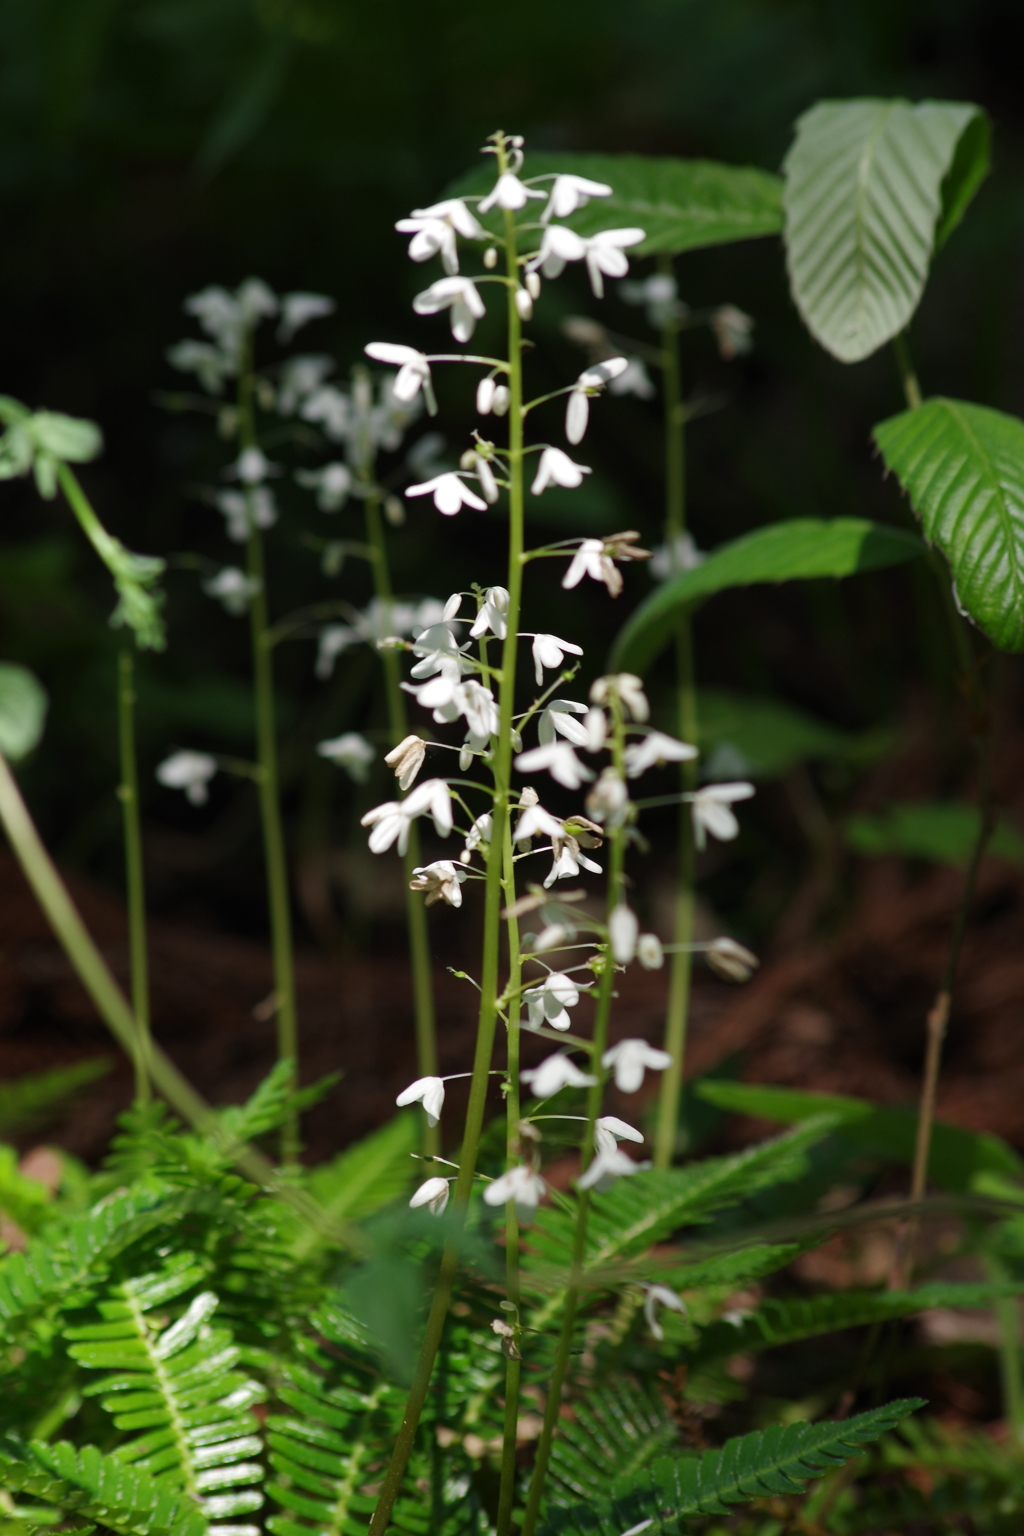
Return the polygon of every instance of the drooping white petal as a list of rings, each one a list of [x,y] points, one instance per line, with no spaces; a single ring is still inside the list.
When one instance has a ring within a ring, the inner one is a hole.
[[[539,495],[550,485],[554,484],[569,488],[576,488],[581,484],[584,476],[592,472],[590,467],[576,464],[560,449],[548,446],[544,449],[541,455],[537,472],[531,487],[532,494]]]
[[[443,1080],[436,1076],[428,1076],[416,1080],[398,1095],[395,1102],[398,1107],[405,1107],[416,1102],[421,1102],[426,1113],[429,1125],[433,1126],[438,1123],[443,1106],[445,1095],[445,1086]]]
[[[637,916],[627,904],[619,902],[609,916],[609,937],[614,958],[619,964],[627,964],[631,962],[635,953],[639,927]]]

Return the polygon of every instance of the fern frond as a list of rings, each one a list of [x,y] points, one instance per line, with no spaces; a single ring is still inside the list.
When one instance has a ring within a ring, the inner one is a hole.
[[[560,1424],[560,1432],[553,1445],[548,1476],[548,1501],[569,1507],[579,1502],[608,1495],[609,1469],[614,1467],[619,1477],[628,1479],[678,1445],[678,1431],[660,1395],[622,1377],[595,1389],[574,1405],[574,1420]]]
[[[97,1058],[76,1063],[72,1065],[24,1075],[0,1086],[0,1134],[7,1136],[29,1130],[46,1117],[48,1111],[78,1090],[108,1073],[114,1064],[110,1058]]]
[[[906,1316],[937,1307],[977,1308],[991,1305],[994,1300],[1019,1292],[1019,1285],[952,1283],[929,1284],[908,1292],[845,1292],[825,1294],[808,1299],[766,1300],[755,1310],[734,1320],[719,1320],[703,1330],[689,1358],[694,1367],[731,1355],[754,1352],[795,1342],[806,1338]]]
[[[199,1291],[176,1322],[154,1313],[202,1283],[208,1269],[188,1254],[177,1254],[160,1272],[128,1280],[113,1288],[97,1308],[103,1321],[65,1330],[70,1356],[85,1368],[111,1373],[84,1388],[83,1396],[97,1396],[120,1432],[142,1432],[118,1445],[111,1455],[120,1463],[144,1468],[160,1481],[179,1487],[192,1497],[209,1520],[233,1519],[262,1507],[262,1466],[247,1459],[262,1452],[257,1421],[248,1409],[265,1395],[260,1385],[235,1369],[240,1354],[227,1329],[208,1325],[219,1299],[212,1291]]]
[[[902,1399],[839,1423],[779,1425],[730,1440],[720,1449],[676,1459],[659,1458],[638,1477],[615,1480],[610,1497],[567,1509],[548,1506],[543,1536],[622,1536],[623,1532],[642,1525],[646,1536],[657,1536],[677,1529],[680,1520],[706,1514],[728,1514],[733,1505],[761,1497],[802,1492],[807,1481],[859,1454],[864,1446],[878,1439],[923,1403],[922,1399]]]
[[[362,1218],[389,1204],[407,1191],[416,1173],[417,1165],[410,1156],[419,1143],[420,1129],[415,1116],[405,1111],[308,1175],[308,1187],[333,1223]],[[304,1255],[317,1240],[317,1235],[307,1227],[297,1239],[297,1251]]]
[[[57,1510],[93,1520],[125,1536],[205,1536],[207,1525],[203,1513],[178,1487],[155,1479],[142,1469],[127,1466],[93,1446],[78,1448],[67,1442],[47,1444],[37,1441],[25,1443],[9,1435],[0,1440],[0,1479],[5,1487],[43,1501]]]
[[[303,1112],[321,1100],[342,1076],[337,1072],[328,1075],[314,1084],[299,1090],[294,1089],[295,1063],[289,1058],[281,1058],[244,1104],[221,1109],[218,1114],[221,1125],[238,1144],[250,1142],[280,1127],[292,1112]]]

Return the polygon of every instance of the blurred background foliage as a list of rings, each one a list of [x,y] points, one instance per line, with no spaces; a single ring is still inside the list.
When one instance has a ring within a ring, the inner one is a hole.
[[[240,555],[194,487],[215,480],[227,452],[204,419],[167,412],[158,395],[183,384],[164,362],[165,349],[187,331],[180,302],[199,287],[261,275],[276,289],[315,289],[337,297],[337,315],[302,337],[302,350],[333,352],[342,378],[370,338],[421,342],[430,330],[408,308],[425,275],[409,263],[393,220],[437,197],[496,126],[526,134],[529,147],[699,156],[778,169],[797,115],[821,96],[897,95],[975,100],[993,117],[994,173],[935,267],[912,339],[923,388],[1024,411],[1021,239],[1024,234],[1024,105],[1019,88],[1024,12],[1013,0],[715,0],[525,0],[512,12],[450,0],[0,0],[0,188],[4,200],[2,390],[31,404],[91,417],[102,425],[108,450],[85,477],[99,511],[131,548],[172,558],[193,551],[225,563]],[[899,522],[909,515],[871,458],[869,428],[903,403],[889,352],[843,369],[811,343],[788,297],[780,242],[771,239],[682,258],[681,293],[694,308],[731,301],[756,318],[754,353],[727,364],[703,329],[684,338],[687,385],[712,407],[689,431],[689,517],[702,549],[781,516],[858,514]],[[922,564],[848,582],[738,591],[715,599],[697,620],[700,685],[775,697],[818,718],[818,741],[894,743],[915,700],[949,691],[950,657],[936,597]],[[19,482],[1,488],[0,651],[35,668],[54,701],[46,741],[23,776],[57,855],[119,887],[121,869],[113,682],[116,640],[105,623],[112,595],[65,511]],[[223,778],[201,813],[154,784],[152,768],[174,746],[246,754],[251,726],[245,626],[202,595],[187,562],[169,571],[169,651],[140,658],[139,721],[154,909],[259,934],[264,920],[257,815],[251,788]],[[381,776],[356,792],[312,751],[317,740],[349,727],[381,732],[384,713],[372,654],[348,652],[328,685],[314,679],[314,644],[303,638],[278,651],[287,806],[308,938],[337,942],[341,930],[302,872],[329,847],[357,846],[330,870],[355,936],[354,901],[387,917],[392,898],[374,896],[355,817],[385,795]],[[711,897],[755,938],[772,927],[793,891],[819,813],[845,815],[867,752],[820,748],[827,764],[763,786],[743,839],[710,855]],[[659,402],[606,399],[596,406],[583,457],[599,471],[577,497],[535,504],[559,535],[629,526],[658,541],[662,491]],[[490,515],[441,520],[420,502],[391,541],[398,590],[439,594],[493,575],[502,529]],[[365,602],[369,577],[355,562],[328,580],[302,532],[359,537],[357,505],[328,522],[299,492],[283,492],[285,515],[271,535],[271,611],[338,596]],[[634,567],[614,610],[602,589],[562,596],[553,567],[538,574],[531,622],[585,643],[589,679],[630,608],[651,589],[648,570]],[[540,387],[557,387],[583,365],[559,327],[566,314],[598,312],[573,273],[537,309],[535,373]],[[469,426],[470,384],[443,379],[441,422],[456,453]],[[966,750],[940,755],[933,795],[962,794]],[[599,313],[613,330],[646,338],[642,316],[612,295]],[[401,928],[382,924],[381,942],[402,944]]]

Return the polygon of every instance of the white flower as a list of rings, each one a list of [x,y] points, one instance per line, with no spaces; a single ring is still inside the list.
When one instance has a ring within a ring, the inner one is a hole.
[[[406,791],[416,778],[425,756],[426,746],[422,738],[416,734],[409,734],[385,755],[384,762],[393,769],[401,790]]]
[[[227,490],[219,491],[216,496],[216,505],[225,518],[228,537],[235,542],[243,544],[254,530],[271,528],[277,520],[278,514],[273,492],[269,486],[259,485],[247,491]]]
[[[627,904],[620,902],[613,909],[609,917],[608,925],[609,937],[614,958],[619,964],[629,964],[634,957],[639,929],[638,920],[635,914]]]
[[[450,323],[453,336],[459,342],[466,342],[472,337],[476,323],[486,312],[484,304],[473,281],[465,277],[451,276],[439,280],[414,298],[412,307],[416,313],[422,315],[436,314],[447,308],[451,309]]]
[[[596,1119],[594,1133],[595,1151],[614,1151],[618,1140],[627,1140],[637,1143],[643,1143],[645,1139],[643,1133],[614,1116],[604,1116]]]
[[[334,312],[336,306],[334,299],[328,296],[304,292],[294,292],[283,296],[281,303],[281,319],[277,329],[277,339],[284,344],[288,344],[300,328],[314,319],[326,316]]]
[[[724,979],[739,983],[747,982],[759,965],[759,960],[751,951],[728,936],[719,936],[707,946],[706,957],[709,967],[718,975]]]
[[[547,279],[555,279],[560,275],[567,263],[584,259],[587,252],[586,242],[574,231],[559,225],[549,225],[545,228],[539,251],[529,260],[529,269],[535,271],[539,269]]]
[[[450,1190],[450,1184],[447,1178],[436,1176],[429,1179],[419,1186],[409,1201],[409,1207],[416,1208],[426,1205],[432,1215],[439,1216],[444,1212],[448,1202]]]
[[[213,285],[186,299],[183,309],[197,318],[202,329],[214,339],[220,349],[232,358],[236,369],[243,335],[263,318],[278,313],[278,301],[271,289],[259,279],[248,279],[232,294],[222,287]]]
[[[259,447],[251,446],[242,450],[235,462],[224,469],[223,474],[225,478],[237,479],[247,486],[255,486],[260,484],[270,475],[278,472],[278,467],[270,463]]]
[[[478,211],[485,213],[495,206],[512,211],[517,211],[526,206],[528,200],[532,198],[543,198],[548,194],[525,186],[513,172],[507,171],[500,175],[493,189],[478,205]]]
[[[355,783],[365,783],[368,777],[370,764],[376,756],[375,750],[363,736],[354,732],[346,732],[335,738],[320,742],[317,747],[317,754],[345,770]]]
[[[237,358],[226,353],[212,343],[189,339],[185,339],[170,348],[166,355],[171,366],[181,371],[195,373],[202,387],[209,393],[218,395],[222,393],[225,380],[237,373]]]
[[[711,317],[710,324],[722,358],[729,361],[752,350],[752,331],[755,323],[753,318],[730,303],[715,309]]]
[[[625,372],[630,365],[625,357],[613,357],[583,371],[568,396],[565,426],[567,440],[574,445],[579,443],[585,434],[589,416],[589,399],[591,395],[598,394],[605,385]]]
[[[564,1031],[570,1028],[571,1022],[567,1009],[576,1006],[579,1000],[579,989],[571,977],[560,973],[550,973],[540,986],[528,989],[522,995],[527,1007],[529,1028],[538,1029],[547,1025],[557,1030]]]
[[[554,669],[562,666],[566,653],[583,656],[583,650],[580,646],[567,642],[552,634],[538,633],[533,636],[532,652],[535,668],[535,675],[537,686],[542,688],[544,680],[544,669]]]
[[[602,676],[595,680],[590,689],[590,699],[593,704],[602,705],[613,695],[618,698],[628,717],[638,722],[644,722],[649,718],[650,706],[644,693],[642,679],[635,674],[620,673]]]
[[[664,953],[660,940],[654,933],[640,934],[637,944],[637,957],[642,967],[647,970],[660,970],[664,964]]]
[[[642,280],[623,283],[619,293],[628,304],[645,307],[648,322],[654,329],[662,329],[671,324],[685,319],[688,313],[688,307],[679,300],[676,279],[672,274],[655,273]]]
[[[602,1058],[602,1065],[606,1068],[614,1065],[616,1086],[624,1093],[632,1093],[638,1090],[642,1084],[646,1069],[662,1071],[671,1064],[672,1058],[667,1052],[651,1047],[644,1039],[624,1039],[606,1052]]]
[[[677,1293],[662,1285],[654,1284],[645,1287],[646,1295],[644,1306],[644,1315],[651,1334],[660,1342],[664,1337],[664,1330],[656,1318],[655,1307],[660,1304],[672,1310],[685,1315],[687,1310],[685,1304]]]
[[[537,954],[563,947],[576,937],[576,930],[567,923],[554,923],[546,926],[534,940],[532,946],[532,953]]]
[[[605,584],[612,596],[616,596],[622,587],[622,578],[610,557],[604,553],[604,541],[596,539],[583,539],[580,544],[561,583],[563,589],[570,589],[578,585],[585,575]]]
[[[408,248],[408,255],[414,262],[424,262],[439,252],[446,274],[457,275],[459,267],[455,224],[451,218],[432,210],[414,210],[413,216],[398,221],[395,226],[397,232],[413,234],[413,238]],[[434,206],[439,210],[458,208],[469,222],[466,233],[477,238],[484,238],[486,233],[460,200],[454,199]]]
[[[593,293],[598,299],[604,295],[603,277],[621,278],[628,272],[628,261],[623,250],[641,242],[645,239],[645,232],[638,228],[600,231],[586,241],[586,263]]]
[[[510,596],[508,590],[502,587],[492,587],[487,590],[485,599],[470,630],[470,637],[478,638],[489,631],[499,639],[504,640],[507,634],[507,615]]]
[[[560,847],[556,844],[556,851],[551,870],[543,883],[544,889],[549,889],[557,880],[577,877],[581,867],[593,873],[602,874],[602,867],[582,854],[577,839],[566,833],[564,842]]]
[[[353,485],[353,476],[348,466],[341,462],[332,462],[318,469],[312,470],[298,469],[295,475],[296,481],[305,488],[315,490],[317,506],[323,511],[329,513],[337,512],[344,506]]]
[[[434,711],[434,720],[450,723],[461,715],[466,719],[468,745],[476,752],[483,751],[500,729],[500,716],[492,691],[474,679],[470,679],[452,688],[448,702],[440,702]],[[425,695],[431,684],[418,691],[419,703],[426,704]],[[438,686],[442,680],[438,678],[433,686]]]
[[[596,1078],[583,1072],[565,1055],[553,1054],[547,1058],[536,1068],[525,1070],[520,1073],[521,1080],[532,1086],[534,1096],[538,1099],[548,1099],[566,1087],[588,1087],[596,1084]]]
[[[488,376],[481,380],[476,393],[476,409],[481,414],[494,414],[500,417],[507,413],[510,402],[510,392],[506,385],[497,383],[493,376]]]
[[[597,783],[588,795],[586,807],[595,820],[608,828],[613,829],[623,825],[629,806],[629,800],[627,786],[614,765],[604,768]]]
[[[325,678],[331,675],[335,658],[350,646],[363,642],[379,647],[386,639],[420,631],[422,636],[434,631],[442,615],[442,605],[435,599],[427,599],[417,603],[385,601],[375,597],[357,617],[352,625],[330,625],[322,627],[319,637],[319,652],[316,670],[317,677]],[[445,631],[456,656],[457,648],[450,631]]]
[[[481,453],[470,451],[463,455],[460,461],[461,468],[474,473],[479,480],[482,493],[487,503],[493,505],[499,500],[500,491],[492,468],[490,459]]]
[[[581,484],[584,476],[592,472],[589,467],[576,464],[562,450],[549,446],[544,449],[541,455],[537,472],[531,487],[531,494],[539,495],[549,486],[553,484],[569,488],[576,488]]]
[[[436,1125],[439,1121],[445,1097],[445,1088],[443,1080],[436,1076],[428,1076],[416,1080],[398,1095],[395,1102],[398,1107],[405,1107],[416,1102],[422,1102],[430,1126]]]
[[[610,1149],[606,1147],[598,1151],[586,1171],[577,1181],[577,1187],[581,1190],[594,1189],[602,1193],[611,1188],[618,1178],[632,1175],[650,1168],[650,1162],[638,1163],[615,1147]]]
[[[564,833],[564,822],[547,811],[535,800],[522,811],[513,833],[513,841],[526,841],[538,835],[547,836],[554,840],[562,837]]]
[[[627,746],[624,755],[627,777],[635,779],[656,765],[660,766],[670,762],[679,762],[691,760],[699,754],[696,748],[658,731],[651,731],[640,740]]]
[[[569,742],[551,742],[516,756],[515,765],[521,772],[532,772],[548,770],[555,781],[572,790],[579,789],[582,783],[591,779],[595,776],[576,756]]]
[[[691,570],[702,564],[707,557],[705,553],[699,550],[692,536],[688,531],[679,534],[669,543],[656,547],[652,552],[650,570],[656,580],[663,581],[677,574]]]
[[[403,802],[388,802],[374,808],[362,817],[360,825],[372,827],[369,843],[370,850],[376,854],[385,851],[397,841],[399,854],[404,855],[407,849],[411,820],[429,812],[439,836],[446,837],[452,829],[452,815],[450,794],[447,783],[442,780],[432,779],[422,782]]]
[[[732,840],[739,834],[739,823],[731,808],[732,803],[749,798],[755,794],[755,787],[750,782],[740,781],[707,785],[700,790],[684,796],[685,800],[691,803],[695,845],[700,849],[705,847],[707,833],[720,840]]]
[[[157,780],[164,786],[183,790],[192,805],[201,805],[208,801],[208,784],[217,771],[216,760],[211,755],[183,749],[161,762],[156,771]]]
[[[543,746],[556,740],[556,732],[564,737],[574,746],[587,746],[588,740],[586,726],[574,717],[587,714],[587,706],[570,700],[557,698],[551,700],[541,714],[538,724],[538,737]]]
[[[326,377],[334,368],[334,361],[327,355],[299,355],[285,361],[279,372],[275,403],[278,414],[291,415],[296,411],[303,400],[321,385]]]
[[[393,382],[393,393],[396,400],[403,403],[411,402],[422,388],[430,415],[437,414],[437,405],[433,390],[430,364],[425,354],[409,346],[382,342],[366,344],[363,351],[373,360],[398,367],[399,371]]]
[[[585,728],[587,737],[586,748],[590,753],[597,753],[603,749],[607,736],[607,719],[603,710],[597,707],[592,707],[588,710],[585,722]]]
[[[565,218],[586,205],[591,197],[605,197],[611,195],[613,189],[605,184],[572,174],[561,174],[556,177],[550,191],[548,202],[541,216],[541,222],[546,224],[552,217]]]
[[[246,612],[253,598],[261,589],[261,584],[258,578],[251,577],[236,567],[224,567],[213,577],[203,581],[202,588],[207,595],[220,601],[227,612],[234,616],[239,616]]]
[[[333,442],[346,442],[351,435],[353,424],[353,412],[352,403],[347,395],[335,386],[327,384],[315,389],[306,399],[301,408],[300,415],[303,420],[320,425],[326,436]]]
[[[431,494],[436,508],[445,516],[455,516],[464,505],[480,511],[486,510],[487,503],[468,488],[463,478],[455,471],[446,471],[421,484],[409,487],[405,491],[406,497],[412,497]]]
[[[483,1201],[492,1206],[503,1205],[510,1200],[514,1202],[520,1222],[528,1225],[534,1218],[538,1203],[546,1191],[544,1181],[528,1166],[518,1165],[484,1187]]]
[[[492,813],[486,812],[475,819],[466,837],[465,844],[461,857],[463,862],[467,862],[471,857],[472,853],[483,844],[489,844],[493,831],[493,818]]]
[[[617,396],[632,394],[643,400],[652,399],[656,393],[655,386],[648,374],[645,363],[640,358],[630,357],[625,370],[609,383],[610,392]]]
[[[422,658],[411,670],[411,676],[418,678],[431,676],[439,672],[453,671],[457,678],[461,673],[460,649],[456,639],[446,622],[436,622],[429,625],[416,635],[412,647],[414,654]]]
[[[460,907],[462,903],[461,883],[467,878],[466,873],[449,860],[440,860],[423,867],[414,868],[410,890],[426,892],[426,906],[442,901],[454,907]]]

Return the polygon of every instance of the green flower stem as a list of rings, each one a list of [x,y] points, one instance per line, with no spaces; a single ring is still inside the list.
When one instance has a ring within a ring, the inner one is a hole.
[[[286,856],[280,810],[273,672],[273,641],[268,625],[265,558],[262,534],[255,525],[252,491],[247,489],[251,527],[247,547],[247,572],[255,587],[250,606],[250,623],[256,727],[256,752],[259,774],[257,781],[263,834],[271,934],[279,1061],[290,1060],[293,1068],[293,1087],[298,1087],[298,1033],[290,902]],[[256,447],[253,401],[252,337],[246,338],[239,375],[238,412],[240,450]],[[299,1117],[293,1109],[281,1127],[281,1162],[297,1163],[299,1150]]]
[[[680,805],[678,828],[678,867],[673,928],[673,946],[663,1048],[673,1057],[660,1084],[653,1165],[659,1169],[671,1166],[678,1134],[690,997],[694,906],[695,855],[690,807],[685,802]],[[670,550],[686,527],[685,473],[685,422],[682,403],[680,327],[671,320],[662,331],[662,364],[665,419],[665,463],[666,497],[665,540]],[[683,608],[678,615],[675,640],[678,729],[681,740],[696,744],[698,728],[690,608]],[[680,764],[681,792],[690,792],[696,788],[696,766],[693,760]],[[661,270],[672,273],[671,257],[660,259]]]
[[[508,1317],[517,1327],[516,1337],[506,1355],[505,1404],[496,1536],[509,1536],[515,1492],[516,1454],[521,1365],[518,1328],[521,1299],[518,1213],[514,1201],[506,1204],[506,1294],[508,1302],[517,1309]],[[506,1159],[508,1169],[515,1165],[521,1153],[520,1058],[520,1023],[521,959],[517,918],[510,918],[506,921],[509,955],[509,978],[507,991],[511,1000],[507,1033]],[[506,819],[504,845],[504,897],[510,905],[515,899],[515,871],[510,819]]]
[[[567,1287],[562,1326],[552,1372],[547,1388],[544,1419],[532,1473],[521,1536],[534,1536],[562,1400],[562,1392],[568,1368],[585,1257],[590,1194],[586,1189],[579,1196],[569,1283]],[[606,1049],[615,967],[609,943],[605,953],[595,1016],[591,1069],[597,1081],[588,1089],[587,1116],[580,1148],[581,1173],[585,1172],[593,1156],[595,1127],[600,1112],[604,1088],[602,1058]],[[608,918],[624,894],[623,880],[625,845],[624,827],[610,832],[607,907]],[[621,708],[617,699],[611,700],[613,726],[612,749],[614,764],[622,774],[625,739]]]
[[[132,1009],[135,1021],[135,1050],[136,1102],[143,1103],[150,1099],[150,1074],[149,1061],[151,1045],[145,893],[134,722],[134,655],[129,643],[121,647],[118,663],[118,714],[121,781],[118,792],[122,806],[128,915]]]
[[[922,393],[911,359],[907,337],[907,333],[903,331],[894,336],[892,343],[901,383],[909,409],[917,409],[922,403]]]
[[[507,635],[503,646],[499,706],[499,732],[493,751],[494,796],[492,833],[486,867],[484,931],[477,1038],[459,1169],[454,1195],[456,1209],[464,1218],[474,1178],[484,1113],[497,1016],[504,850],[509,804],[517,648],[523,560],[523,444],[521,329],[514,296],[518,281],[518,256],[513,215],[505,212],[505,242],[508,283],[509,393],[509,527]],[[369,1536],[384,1536],[414,1442],[444,1326],[458,1265],[459,1245],[451,1239],[443,1252],[430,1313],[401,1425],[369,1528]],[[507,168],[504,150],[498,154],[499,174]]]
[[[413,871],[421,861],[418,823],[414,822],[409,827],[409,841],[403,864],[407,924],[413,986],[418,1073],[421,1077],[438,1075],[438,1060],[435,1013],[426,909],[421,896],[410,888]],[[368,496],[365,503],[366,528],[376,596],[389,611],[393,598],[386,544],[379,496]],[[379,653],[383,664],[390,731],[396,744],[408,734],[408,720],[397,651],[386,649]],[[423,1150],[425,1156],[437,1155],[441,1151],[440,1126],[429,1126],[424,1115]]]

